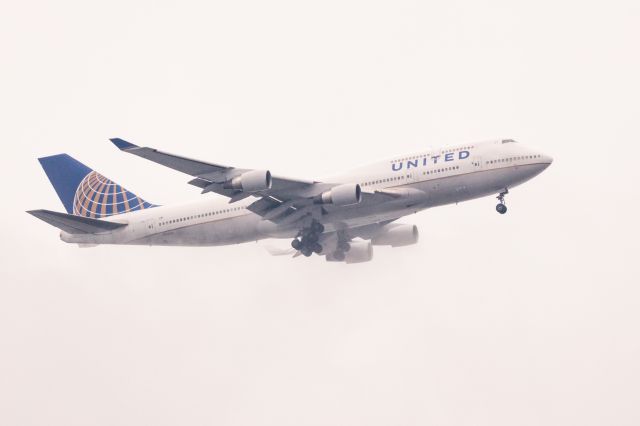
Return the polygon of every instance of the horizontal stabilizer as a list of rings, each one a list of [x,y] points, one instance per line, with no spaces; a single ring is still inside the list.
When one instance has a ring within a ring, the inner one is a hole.
[[[40,209],[26,212],[44,221],[45,222],[71,234],[94,234],[107,232],[127,226],[127,224],[112,222],[80,216]]]

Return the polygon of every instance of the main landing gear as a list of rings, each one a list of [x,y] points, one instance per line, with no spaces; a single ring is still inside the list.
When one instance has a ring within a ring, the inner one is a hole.
[[[297,237],[291,242],[291,246],[296,250],[297,250],[306,257],[310,256],[314,253],[320,254],[322,251],[322,245],[318,242],[320,235],[324,230],[324,226],[320,223],[314,220],[309,227],[301,230],[299,234],[299,238]]]
[[[496,205],[496,211],[501,214],[505,214],[507,211],[507,207],[505,204],[505,199],[504,201],[505,195],[509,194],[508,193],[508,189],[504,188],[506,189],[498,195],[497,198],[499,200],[499,204]]]
[[[349,251],[351,247],[349,242],[349,238],[342,232],[338,232],[338,241],[336,246],[336,250],[332,254],[333,258],[338,261],[344,261],[346,257],[345,253]]]

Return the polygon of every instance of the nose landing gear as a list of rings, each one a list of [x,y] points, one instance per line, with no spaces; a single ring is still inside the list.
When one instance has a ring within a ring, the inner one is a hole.
[[[507,187],[502,193],[501,191],[497,197],[498,201],[499,199],[499,204],[496,205],[496,211],[501,214],[505,214],[507,211],[507,207],[505,203],[505,196],[509,193]]]

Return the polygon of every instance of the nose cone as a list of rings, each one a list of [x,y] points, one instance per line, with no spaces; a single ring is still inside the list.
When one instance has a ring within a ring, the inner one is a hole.
[[[527,180],[533,177],[538,175],[544,171],[550,166],[554,159],[549,155],[548,155],[536,150],[537,151],[529,151],[528,155],[531,159],[529,160],[530,162],[526,168]]]

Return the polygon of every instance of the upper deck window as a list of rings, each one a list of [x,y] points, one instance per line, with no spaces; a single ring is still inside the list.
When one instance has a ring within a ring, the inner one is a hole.
[[[512,139],[506,139],[502,140],[502,142],[503,144],[508,143],[516,143],[516,141]]]

